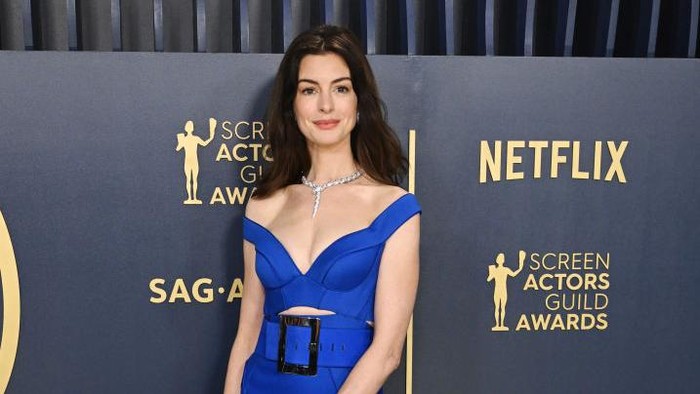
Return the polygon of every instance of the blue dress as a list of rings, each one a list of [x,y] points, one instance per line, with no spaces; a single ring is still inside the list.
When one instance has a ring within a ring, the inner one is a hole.
[[[305,274],[300,271],[280,241],[265,227],[245,217],[243,221],[243,234],[245,239],[254,244],[256,252],[255,270],[265,290],[264,319],[255,351],[245,364],[242,382],[242,394],[291,393],[336,393],[345,381],[353,366],[372,342],[372,329],[366,321],[374,321],[374,302],[379,266],[386,241],[407,220],[420,212],[420,207],[413,194],[406,194],[395,201],[379,214],[368,227],[345,235],[333,242],[319,255]],[[295,306],[306,306],[333,311],[334,315],[311,316],[296,318],[280,318],[279,313]]]

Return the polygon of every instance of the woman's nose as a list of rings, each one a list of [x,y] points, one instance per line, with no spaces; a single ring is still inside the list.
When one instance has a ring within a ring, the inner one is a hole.
[[[333,109],[333,100],[331,95],[330,92],[326,92],[328,93],[323,93],[319,94],[319,100],[318,107],[319,105],[319,110],[324,113],[330,113]]]

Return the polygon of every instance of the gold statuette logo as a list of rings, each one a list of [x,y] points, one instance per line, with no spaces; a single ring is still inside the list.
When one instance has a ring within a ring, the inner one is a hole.
[[[519,267],[516,271],[504,266],[505,258],[505,253],[499,253],[496,258],[495,265],[489,265],[488,272],[487,282],[494,281],[494,287],[493,299],[494,303],[494,312],[495,326],[492,327],[491,331],[507,331],[510,329],[504,324],[505,318],[506,306],[508,298],[507,287],[507,281],[508,277],[515,277],[522,271],[526,254],[526,252],[521,250],[519,253]]]
[[[186,205],[201,205],[202,201],[197,196],[199,170],[198,149],[200,146],[205,147],[213,140],[216,129],[217,121],[213,118],[209,118],[209,138],[204,140],[198,136],[193,134],[194,130],[194,122],[190,120],[186,121],[184,128],[184,133],[177,133],[177,144],[176,151],[184,150],[184,170],[186,182],[187,199],[182,202]]]
[[[255,184],[263,174],[264,164],[272,161],[270,144],[265,141],[265,123],[257,120],[240,120],[234,121],[209,117],[209,138],[199,137],[194,130],[202,130],[191,119],[185,121],[183,131],[177,134],[176,152],[185,152],[183,165],[186,197],[182,205],[244,205],[255,191]],[[217,165],[228,167],[227,172],[233,171],[238,173],[238,177],[228,173],[223,184],[218,183],[223,179],[215,174],[212,178],[208,174]],[[218,144],[217,153],[203,152],[202,148]],[[206,174],[206,183],[200,183],[200,170]]]
[[[12,372],[16,356],[19,337],[20,323],[20,292],[17,265],[8,229],[1,211],[0,214],[0,276],[2,283],[3,315],[2,336],[0,344],[0,392],[5,392]]]
[[[511,294],[519,300],[515,314],[517,321],[514,331],[520,333],[544,331],[578,332],[583,331],[605,331],[608,326],[608,314],[610,279],[610,267],[611,253],[602,251],[538,251],[528,252],[519,249],[519,259],[517,271],[505,266],[505,253],[498,253],[494,264],[488,266],[487,282],[494,282],[493,295],[493,312],[495,324],[490,331],[499,332],[510,331],[505,319],[507,303]],[[523,270],[527,271],[516,280],[508,280],[519,275]],[[507,288],[510,281],[511,293]],[[514,312],[511,306],[508,311]]]

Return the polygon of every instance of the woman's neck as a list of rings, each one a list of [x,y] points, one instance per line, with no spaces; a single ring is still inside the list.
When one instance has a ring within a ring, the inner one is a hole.
[[[310,149],[311,167],[307,175],[307,179],[317,184],[319,184],[350,175],[359,169],[353,159],[351,149],[339,149],[335,150],[327,149]]]

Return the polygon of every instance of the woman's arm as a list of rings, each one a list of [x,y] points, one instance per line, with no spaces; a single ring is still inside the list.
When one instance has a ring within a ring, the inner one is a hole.
[[[254,351],[261,326],[263,317],[264,289],[255,271],[255,246],[248,241],[244,241],[243,247],[244,267],[244,291],[241,304],[237,334],[231,350],[225,382],[224,394],[236,394],[240,393],[243,370],[244,364]]]
[[[419,215],[415,215],[400,227],[387,241],[383,254],[379,271],[375,300],[375,317],[373,342],[350,373],[339,393],[377,393],[389,375],[399,366],[407,329],[414,306],[419,276],[419,241],[420,219]]]

